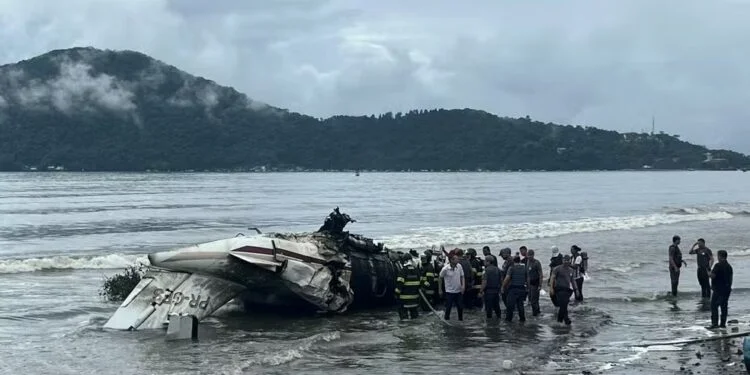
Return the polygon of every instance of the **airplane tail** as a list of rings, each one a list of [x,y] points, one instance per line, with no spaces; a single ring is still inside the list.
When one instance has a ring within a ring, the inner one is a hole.
[[[123,330],[166,328],[169,322],[169,314],[187,314],[195,316],[199,321],[204,319],[244,290],[244,286],[221,279],[183,272],[165,271],[157,269],[149,269],[138,284],[106,323],[103,328]]]

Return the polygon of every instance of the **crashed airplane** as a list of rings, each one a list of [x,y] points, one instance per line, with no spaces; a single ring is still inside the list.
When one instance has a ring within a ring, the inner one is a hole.
[[[127,330],[165,328],[171,315],[192,315],[198,320],[203,320],[235,297],[250,312],[254,306],[289,308],[293,311],[307,310],[312,312],[343,313],[349,309],[390,305],[394,303],[395,276],[400,266],[398,261],[400,254],[392,252],[381,243],[376,244],[369,238],[343,231],[348,222],[356,222],[349,215],[340,213],[338,206],[316,232],[297,234],[270,233],[247,236],[242,235],[174,250],[148,254],[150,265],[139,283],[105,324],[104,328]]]

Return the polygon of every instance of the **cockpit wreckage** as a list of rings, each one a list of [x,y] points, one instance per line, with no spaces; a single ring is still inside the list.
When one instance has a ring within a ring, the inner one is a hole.
[[[106,323],[103,328],[126,330],[166,328],[171,316],[192,316],[199,321],[209,316],[232,299],[238,299],[248,311],[255,306],[277,307],[327,313],[342,313],[350,309],[386,306],[394,303],[395,278],[399,268],[401,255],[366,237],[344,231],[344,227],[354,220],[337,207],[316,232],[293,234],[274,233],[235,237],[147,255],[150,265],[141,280]]]

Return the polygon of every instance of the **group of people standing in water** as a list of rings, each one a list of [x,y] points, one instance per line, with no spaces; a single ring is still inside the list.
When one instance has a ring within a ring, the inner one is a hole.
[[[540,261],[535,256],[535,251],[522,245],[514,257],[510,248],[502,248],[499,253],[502,263],[491,252],[489,246],[484,246],[482,259],[478,257],[475,249],[454,249],[447,253],[442,247],[439,253],[433,249],[427,250],[420,256],[415,250],[402,254],[395,296],[400,300],[399,312],[402,319],[418,317],[420,308],[425,311],[444,301],[444,319],[448,321],[455,306],[459,321],[463,320],[464,309],[484,308],[487,318],[501,317],[501,301],[505,307],[505,320],[511,322],[516,312],[521,323],[526,320],[525,303],[528,299],[533,317],[540,315],[539,298],[546,277]],[[719,249],[716,262],[713,253],[701,237],[691,248],[688,254],[696,256],[696,271],[702,298],[711,302],[711,328],[726,328],[728,303],[733,281],[733,270],[727,259],[727,252]],[[569,256],[561,254],[557,247],[553,247],[549,265],[549,275],[546,282],[552,303],[558,308],[556,316],[559,323],[572,324],[567,310],[571,298],[578,302],[583,302],[583,285],[588,267],[588,255],[576,245],[572,245]],[[677,297],[681,270],[687,264],[680,249],[681,237],[674,235],[668,253],[672,297]]]
[[[464,309],[484,308],[487,318],[501,318],[501,301],[506,308],[505,320],[511,322],[516,312],[521,323],[526,320],[525,303],[528,299],[533,317],[540,315],[539,299],[542,288],[546,283],[552,303],[558,308],[557,321],[569,325],[568,305],[572,297],[579,302],[583,301],[583,284],[588,266],[588,255],[576,245],[572,245],[569,254],[563,255],[557,247],[553,247],[549,265],[549,277],[545,280],[544,268],[536,256],[535,251],[522,245],[514,257],[510,248],[502,248],[499,253],[502,263],[492,254],[489,246],[484,246],[482,259],[478,257],[475,249],[454,249],[448,252],[442,247],[439,252],[432,249],[424,251],[421,256],[414,250],[401,256],[400,268],[396,283],[396,295],[399,301],[399,314],[402,319],[418,317],[420,308],[424,311],[444,301],[444,319],[448,321],[455,306],[459,321],[463,320]]]
[[[690,250],[688,255],[696,255],[696,264],[697,278],[701,288],[701,297],[705,300],[710,300],[711,318],[711,328],[725,328],[728,314],[728,302],[731,291],[733,279],[733,269],[727,260],[728,254],[724,249],[717,252],[718,262],[715,262],[711,249],[706,246],[704,239],[699,238]],[[687,266],[679,246],[681,242],[680,236],[675,235],[672,239],[672,243],[669,247],[668,254],[672,296],[677,297],[681,267]],[[722,311],[719,320],[719,309]]]

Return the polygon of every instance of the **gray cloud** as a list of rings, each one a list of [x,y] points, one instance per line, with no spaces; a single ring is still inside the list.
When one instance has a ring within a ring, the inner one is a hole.
[[[85,63],[62,60],[60,64],[60,74],[51,79],[45,80],[33,79],[23,83],[18,82],[19,78],[23,78],[23,73],[15,72],[10,75],[15,82],[11,85],[11,91],[5,94],[15,97],[20,105],[39,108],[52,107],[66,113],[84,108],[89,103],[111,110],[127,112],[135,109],[135,105],[132,101],[134,94],[111,76],[104,74],[94,75],[90,73],[91,67]]]
[[[711,147],[732,147],[750,153],[750,90],[750,71],[744,67],[750,59],[750,2],[746,1],[631,1],[607,2],[570,0],[525,2],[475,1],[470,7],[453,1],[269,0],[181,0],[121,1],[73,0],[62,2],[39,0],[7,0],[0,3],[0,62],[10,63],[58,48],[86,45],[102,48],[139,50],[187,71],[235,88],[260,102],[248,101],[251,107],[265,103],[323,118],[335,114],[363,114],[437,107],[482,109],[503,116],[530,116],[538,120],[587,125],[623,131],[649,130],[651,117],[655,114],[657,129]],[[206,91],[198,99],[210,106],[212,95]]]

